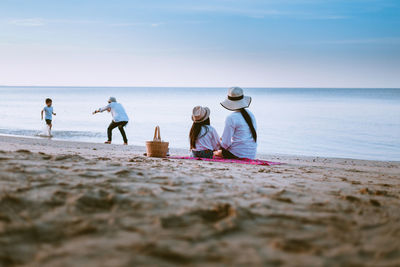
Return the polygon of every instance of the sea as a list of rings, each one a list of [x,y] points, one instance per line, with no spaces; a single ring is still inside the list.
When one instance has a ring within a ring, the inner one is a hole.
[[[257,120],[258,130],[258,153],[323,157],[331,157],[391,161],[400,161],[400,89],[392,89],[378,88],[374,89],[318,88],[244,88],[245,94],[253,97],[250,108]],[[45,99],[49,97],[53,100],[54,111],[57,115],[53,117],[53,140],[60,140],[94,142],[98,143],[106,141],[106,130],[112,118],[109,112],[92,115],[94,110],[107,105],[108,97],[113,96],[126,108],[130,121],[126,128],[129,144],[144,146],[146,141],[153,139],[154,129],[158,124],[161,129],[161,136],[164,141],[170,142],[170,147],[188,149],[189,145],[188,136],[191,125],[191,113],[194,106],[199,105],[211,108],[211,123],[222,135],[225,118],[231,113],[219,104],[227,96],[227,88],[121,87],[12,87],[0,86],[0,134],[38,138],[45,128],[45,122],[41,121],[40,113],[45,105]],[[113,143],[122,144],[122,139],[119,132],[116,128],[113,133]]]

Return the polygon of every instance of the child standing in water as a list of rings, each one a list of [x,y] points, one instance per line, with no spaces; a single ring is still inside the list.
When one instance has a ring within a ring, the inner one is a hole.
[[[47,98],[45,101],[46,106],[42,109],[41,114],[41,118],[43,121],[43,113],[45,113],[45,118],[46,124],[48,127],[48,135],[51,136],[52,122],[52,115],[56,115],[57,114],[53,112],[52,101],[50,98]]]
[[[213,152],[218,150],[220,147],[220,139],[216,131],[210,124],[210,118],[209,120],[210,113],[210,109],[206,107],[196,106],[193,110],[192,116],[193,124],[189,135],[190,141],[190,146],[193,157],[202,158],[213,158]]]

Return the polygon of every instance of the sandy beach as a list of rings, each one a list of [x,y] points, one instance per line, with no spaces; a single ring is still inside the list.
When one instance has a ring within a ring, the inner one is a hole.
[[[0,136],[0,266],[174,266],[179,265],[240,266],[400,266],[400,162],[388,162],[308,157],[259,155],[261,159],[284,162],[278,166],[256,166],[180,160],[146,158],[142,147],[71,142],[6,136]],[[171,149],[171,154],[180,155],[187,151]]]

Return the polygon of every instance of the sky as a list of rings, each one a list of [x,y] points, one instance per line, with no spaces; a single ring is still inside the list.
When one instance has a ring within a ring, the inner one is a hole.
[[[87,86],[163,86],[226,87],[231,86],[254,87],[400,87],[400,1],[396,0],[200,0],[194,1],[172,0],[0,0],[0,85]]]

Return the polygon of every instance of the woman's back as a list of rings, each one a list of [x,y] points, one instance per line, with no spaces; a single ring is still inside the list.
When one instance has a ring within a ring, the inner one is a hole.
[[[222,138],[221,146],[236,156],[240,158],[247,158],[254,159],[256,155],[257,149],[257,144],[253,137],[252,133],[249,126],[240,111],[236,111],[229,115],[226,120],[225,125],[225,129]],[[250,111],[246,110],[250,117],[253,123],[254,128],[257,129],[255,117]]]

